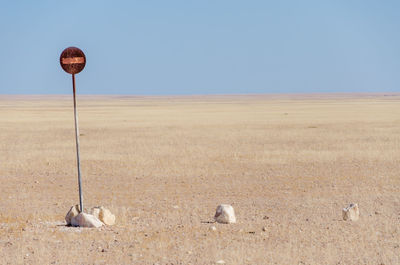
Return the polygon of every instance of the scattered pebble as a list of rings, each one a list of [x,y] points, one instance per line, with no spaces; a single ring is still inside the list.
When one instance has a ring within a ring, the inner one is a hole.
[[[218,205],[214,218],[216,222],[221,223],[228,224],[232,223],[236,223],[236,218],[234,210],[232,206],[227,204],[220,204],[222,205]]]
[[[225,261],[223,260],[220,260],[216,261],[216,264],[225,264]]]
[[[10,243],[9,241],[5,243],[6,248],[8,246],[12,246],[13,245],[11,241]]]
[[[359,219],[359,209],[357,203],[353,204],[352,202],[348,207],[344,208],[343,207],[342,214],[343,220],[347,220],[356,221]]]
[[[264,226],[262,229],[262,231],[266,232],[267,231],[267,227]]]
[[[208,229],[210,229],[210,231],[216,231],[218,229],[214,226],[212,226]]]

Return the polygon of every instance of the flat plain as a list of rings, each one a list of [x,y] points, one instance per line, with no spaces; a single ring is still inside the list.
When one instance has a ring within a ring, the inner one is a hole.
[[[323,94],[317,95],[270,95],[158,97],[110,96],[78,96],[78,100],[84,204],[86,208],[103,205],[116,215],[116,225],[97,229],[65,227],[64,217],[71,206],[79,203],[78,194],[72,96],[0,96],[0,264],[215,264],[222,260],[227,264],[400,264],[400,94]],[[212,223],[216,207],[222,203],[232,204],[239,222],[227,225]],[[351,203],[359,203],[360,218],[358,222],[342,221],[342,208]],[[216,232],[209,228],[216,225]]]

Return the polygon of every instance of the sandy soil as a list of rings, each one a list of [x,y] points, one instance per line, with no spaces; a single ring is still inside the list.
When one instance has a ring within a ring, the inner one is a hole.
[[[72,97],[0,96],[0,264],[214,264],[221,259],[227,264],[400,264],[400,94],[384,95],[375,94],[353,95],[338,94],[334,95],[273,95],[194,97],[78,97],[84,201],[86,208],[102,204],[116,214],[117,225],[96,229],[66,228],[64,217],[69,208],[78,202],[76,163],[72,103]],[[235,208],[238,224],[212,224],[216,206],[226,202]],[[355,222],[343,221],[341,210],[351,202],[359,203],[361,220]],[[209,230],[212,225],[216,225],[217,231]]]

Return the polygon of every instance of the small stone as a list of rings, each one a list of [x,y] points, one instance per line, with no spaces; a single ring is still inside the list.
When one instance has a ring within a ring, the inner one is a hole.
[[[91,209],[91,214],[107,225],[114,225],[115,223],[115,215],[114,215],[107,209],[102,206],[98,206],[100,207],[95,207]]]
[[[210,231],[216,231],[218,229],[214,226],[212,226],[208,229],[210,229]]]
[[[262,231],[266,232],[267,231],[267,227],[264,226],[262,229]]]
[[[221,223],[227,224],[232,223],[236,223],[236,219],[233,207],[231,205],[225,204],[220,204],[222,205],[218,205],[214,218],[216,222]]]
[[[71,225],[71,220],[72,218],[77,216],[80,212],[79,207],[79,205],[75,205],[74,207],[73,205],[67,214],[65,218],[65,219],[67,223],[67,225]]]
[[[175,209],[179,209],[179,206],[177,205],[171,206]]]
[[[103,224],[99,219],[92,215],[88,214],[81,212],[83,213],[80,213],[76,216],[71,219],[71,224],[72,226],[93,228],[98,228],[102,226]]]
[[[350,205],[342,210],[343,220],[347,220],[356,221],[359,219],[359,211],[358,204],[350,204]]]
[[[12,242],[7,242],[6,241],[5,246],[12,246],[13,245]]]
[[[216,264],[225,264],[225,261],[223,260],[220,260],[216,261]]]

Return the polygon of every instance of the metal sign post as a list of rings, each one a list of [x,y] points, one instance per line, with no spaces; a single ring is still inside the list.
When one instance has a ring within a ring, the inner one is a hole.
[[[83,200],[81,178],[80,164],[79,147],[79,132],[77,112],[76,105],[76,97],[75,78],[75,74],[81,72],[85,66],[86,62],[86,58],[83,52],[79,49],[75,47],[70,47],[65,49],[62,53],[60,57],[60,62],[61,66],[67,73],[72,74],[73,92],[74,113],[75,129],[76,148],[77,156],[78,183],[79,187],[80,212],[83,212]]]

